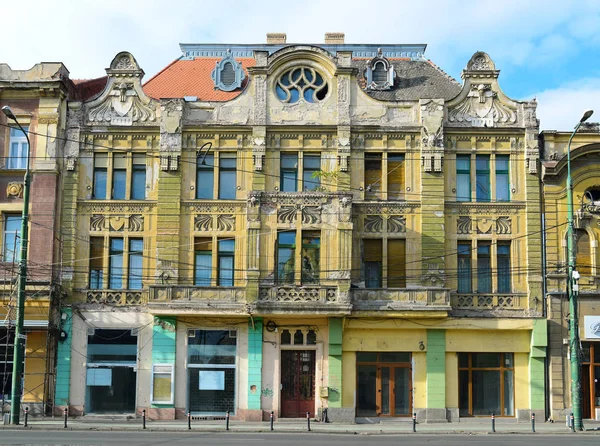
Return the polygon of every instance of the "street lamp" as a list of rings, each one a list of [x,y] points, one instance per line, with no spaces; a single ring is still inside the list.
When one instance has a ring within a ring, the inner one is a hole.
[[[24,177],[22,220],[20,236],[21,240],[17,297],[17,309],[15,333],[11,397],[11,424],[19,425],[19,421],[21,401],[24,348],[24,342],[26,337],[23,333],[27,269],[28,235],[29,199],[30,175],[30,143],[28,132],[24,130],[9,106],[3,106],[2,111],[10,120],[14,121],[25,136],[28,144],[27,149],[26,171]]]
[[[576,246],[574,222],[572,182],[571,169],[571,143],[579,127],[593,114],[593,110],[586,110],[575,127],[568,142],[567,151],[567,197],[568,229],[567,236],[568,258],[567,292],[569,300],[570,322],[569,320],[570,341],[571,387],[571,393],[572,407],[574,419],[574,429],[579,430],[583,430],[582,416],[582,403],[579,347],[580,341],[579,337],[578,308],[578,284],[579,274],[576,268]]]

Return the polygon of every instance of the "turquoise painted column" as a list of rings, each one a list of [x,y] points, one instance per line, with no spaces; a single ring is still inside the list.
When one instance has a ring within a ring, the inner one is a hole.
[[[426,379],[426,393],[427,409],[445,409],[446,405],[445,364],[446,345],[445,330],[436,330],[431,329],[427,330]]]
[[[248,410],[261,410],[262,377],[263,334],[263,322],[262,318],[249,319],[248,338],[248,403]]]
[[[58,344],[57,355],[55,389],[55,406],[68,406],[70,397],[71,354],[72,336],[72,308],[64,308],[61,310],[61,329],[66,335],[66,339],[61,337]],[[67,315],[63,321],[62,315]]]
[[[175,368],[176,352],[176,317],[155,317],[154,320],[152,344],[152,365],[160,364],[167,365],[171,365]],[[174,408],[174,403],[169,404],[153,404],[151,407],[161,409],[169,409]]]
[[[343,318],[329,318],[329,368],[328,372],[329,382],[329,388],[328,407],[333,408],[338,408],[342,407],[342,354]]]

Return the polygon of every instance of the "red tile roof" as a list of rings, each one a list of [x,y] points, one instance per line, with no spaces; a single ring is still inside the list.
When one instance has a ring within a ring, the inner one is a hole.
[[[89,99],[103,91],[106,85],[108,79],[107,75],[99,78],[93,79],[72,79],[73,84],[75,85],[75,89],[77,93],[77,98],[80,100],[85,101]]]
[[[201,101],[229,101],[241,94],[248,82],[247,68],[255,65],[255,58],[236,58],[246,72],[246,78],[242,84],[242,88],[231,92],[216,90],[211,75],[216,63],[223,58],[197,58],[192,60],[176,60],[146,82],[143,87],[146,94],[154,98],[182,98],[186,96],[195,96]]]

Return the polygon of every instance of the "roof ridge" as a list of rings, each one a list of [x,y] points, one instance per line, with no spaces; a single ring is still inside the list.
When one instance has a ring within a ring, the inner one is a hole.
[[[456,83],[457,85],[461,86],[463,85],[459,82],[453,77],[447,73],[436,64],[430,59],[427,59],[427,63],[428,62],[437,70],[445,76],[450,80]]]

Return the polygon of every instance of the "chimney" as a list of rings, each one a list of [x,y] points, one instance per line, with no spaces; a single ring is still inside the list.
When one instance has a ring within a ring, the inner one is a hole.
[[[344,44],[345,42],[345,34],[340,32],[335,32],[333,33],[325,33],[325,44]]]
[[[285,44],[286,42],[286,37],[287,39],[286,33],[267,33],[267,44]]]

